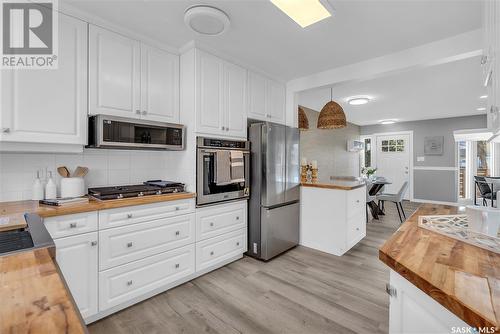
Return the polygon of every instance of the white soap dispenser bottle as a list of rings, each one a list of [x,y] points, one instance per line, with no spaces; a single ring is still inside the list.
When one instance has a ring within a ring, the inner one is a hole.
[[[35,200],[40,200],[44,199],[44,188],[40,179],[40,175],[39,171],[37,171],[37,175],[34,181],[33,188],[32,199]]]
[[[49,171],[48,173],[49,175],[46,186],[45,187],[45,199],[56,199],[57,197],[57,189],[56,184],[52,176],[52,171]]]

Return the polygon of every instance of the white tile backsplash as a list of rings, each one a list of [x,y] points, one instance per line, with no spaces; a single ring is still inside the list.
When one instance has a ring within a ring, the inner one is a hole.
[[[188,182],[178,177],[185,173],[179,170],[179,162],[185,152],[130,151],[122,150],[107,150],[85,149],[83,153],[78,154],[12,153],[0,153],[0,201],[9,201],[31,199],[32,185],[38,171],[42,172],[41,178],[46,178],[46,171],[52,171],[57,184],[60,185],[60,177],[55,169],[60,166],[67,166],[71,173],[78,166],[85,166],[89,168],[89,172],[85,179],[87,187],[115,185],[122,185],[142,182],[149,179],[159,179],[174,180],[182,182]]]

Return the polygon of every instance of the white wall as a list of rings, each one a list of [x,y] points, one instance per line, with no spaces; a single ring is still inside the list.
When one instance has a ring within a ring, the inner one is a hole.
[[[67,166],[72,172],[78,166],[85,166],[89,168],[89,173],[85,178],[87,187],[133,184],[141,183],[147,180],[160,179],[184,182],[191,182],[191,180],[182,168],[178,167],[181,155],[185,152],[177,152],[110,150],[86,149],[80,154],[12,153],[0,153],[0,201],[31,200],[32,186],[37,170],[40,170],[45,178],[45,171],[53,171],[58,185],[60,178],[55,169],[60,166]]]

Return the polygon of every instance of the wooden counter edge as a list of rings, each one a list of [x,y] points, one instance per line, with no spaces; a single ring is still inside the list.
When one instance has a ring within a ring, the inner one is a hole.
[[[495,334],[500,329],[497,324],[491,322],[478,312],[464,304],[458,299],[448,294],[402,264],[385,252],[384,247],[390,239],[400,232],[399,228],[379,249],[379,259],[389,267],[407,280],[419,289],[458,317],[471,326],[478,328],[479,327],[491,327],[496,328]],[[407,220],[400,228],[407,224],[413,224],[415,223]],[[409,219],[418,212],[415,212]]]
[[[360,184],[352,186],[345,186],[332,184],[324,183],[314,183],[302,182],[300,186],[328,189],[348,190],[352,190],[360,188],[365,186],[365,184]]]

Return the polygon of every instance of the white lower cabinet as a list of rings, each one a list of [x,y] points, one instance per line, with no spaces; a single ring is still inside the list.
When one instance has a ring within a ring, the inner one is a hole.
[[[247,224],[247,201],[220,205],[199,209],[197,210],[196,219],[196,240],[199,241],[239,229],[246,228]]]
[[[194,273],[195,269],[195,251],[193,244],[160,254],[104,271],[99,273],[99,285],[100,289],[99,298],[100,311],[106,310],[152,291],[168,285]]]
[[[408,333],[448,334],[454,332],[459,333],[465,333],[465,329],[471,327],[454,314],[440,304],[397,273],[391,269],[390,276],[390,307],[389,330],[389,334]]]
[[[246,228],[227,233],[213,238],[202,241],[196,243],[196,270],[199,271],[205,270],[209,268],[214,267],[218,264],[242,254],[247,251],[247,230]]]
[[[95,232],[78,235],[53,240],[56,246],[56,259],[66,282],[77,305],[84,319],[90,316],[95,315],[98,311],[98,234]]]
[[[104,270],[119,265],[134,261],[195,242],[195,219],[194,214],[190,214],[172,218],[162,219],[105,230],[99,232],[100,248],[99,254],[100,270]]]

